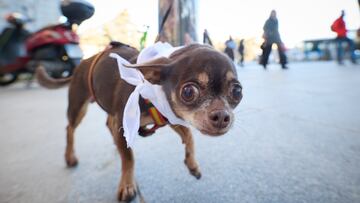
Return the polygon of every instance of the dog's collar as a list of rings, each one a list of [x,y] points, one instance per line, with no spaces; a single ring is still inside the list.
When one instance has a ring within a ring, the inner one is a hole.
[[[157,129],[164,126],[168,124],[168,120],[160,113],[148,99],[144,99],[142,98],[140,99],[144,101],[143,102],[147,111],[152,118],[154,122],[154,125],[150,128],[145,127],[147,126],[140,126],[139,130],[138,131],[139,135],[145,137],[152,135]]]
[[[90,94],[90,102],[96,102],[100,107],[104,109],[102,105],[98,102],[94,92],[93,79],[93,73],[95,66],[101,57],[102,56],[103,56],[106,51],[111,48],[111,45],[110,45],[107,47],[101,52],[97,54],[91,63],[90,66],[87,79],[88,87]]]
[[[121,79],[136,87],[130,95],[125,106],[123,115],[123,126],[124,134],[128,147],[132,147],[140,127],[140,113],[139,101],[140,95],[144,98],[150,100],[160,113],[166,117],[170,124],[188,126],[188,123],[176,116],[173,111],[162,88],[160,85],[152,84],[144,78],[141,72],[137,69],[125,67],[130,65],[130,63],[116,53],[110,53],[110,57],[115,58],[117,62]],[[139,54],[137,62],[142,63],[161,57],[168,57],[172,53],[182,47],[173,47],[167,43],[158,42],[151,46],[146,48]]]

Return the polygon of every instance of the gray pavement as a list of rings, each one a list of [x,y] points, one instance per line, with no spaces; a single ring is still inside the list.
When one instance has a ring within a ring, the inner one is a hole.
[[[236,110],[236,122],[230,132],[221,137],[215,138],[204,136],[194,130],[196,152],[203,176],[199,181],[190,176],[183,163],[184,150],[179,138],[167,126],[150,138],[138,138],[135,145],[136,167],[136,178],[146,202],[260,202],[289,203],[302,202],[347,203],[360,202],[360,66],[348,65],[340,67],[332,62],[316,62],[312,63],[292,63],[289,70],[283,71],[276,64],[270,65],[265,72],[259,65],[250,65],[237,70],[244,87],[244,99]],[[67,88],[56,90],[47,90],[37,86],[27,90],[23,82],[0,90],[0,202],[116,202],[116,192],[120,175],[120,160],[108,130],[105,126],[106,116],[97,105],[91,105],[85,118],[76,132],[76,147],[80,165],[74,169],[67,169],[63,158],[65,143],[65,136],[67,97]]]

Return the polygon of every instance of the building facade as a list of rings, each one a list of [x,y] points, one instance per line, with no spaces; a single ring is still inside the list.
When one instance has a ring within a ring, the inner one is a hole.
[[[198,2],[195,0],[159,0],[159,29],[165,15],[165,14],[170,6],[170,4],[172,8],[162,30],[160,34],[160,40],[168,42],[175,46],[187,44],[198,41],[197,36]]]

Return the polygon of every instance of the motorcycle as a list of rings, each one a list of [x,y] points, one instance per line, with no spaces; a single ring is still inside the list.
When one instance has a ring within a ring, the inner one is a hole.
[[[16,81],[21,74],[30,74],[29,81],[32,80],[35,70],[38,66],[43,66],[50,76],[54,78],[62,78],[71,76],[75,67],[79,64],[83,54],[79,46],[79,37],[73,28],[75,24],[79,25],[82,21],[91,17],[94,13],[94,9],[92,5],[86,2],[77,0],[71,1],[67,0],[62,2],[61,9],[64,16],[67,17],[67,22],[55,25],[45,27],[34,33],[31,33],[25,29],[25,24],[32,20],[19,13],[12,13],[6,16],[6,20],[11,26],[4,29],[0,37],[0,86],[8,85]]]

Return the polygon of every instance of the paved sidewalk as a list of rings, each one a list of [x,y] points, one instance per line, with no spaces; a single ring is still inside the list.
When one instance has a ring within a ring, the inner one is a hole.
[[[184,149],[179,138],[167,126],[150,138],[138,138],[135,145],[136,167],[136,178],[146,202],[162,203],[175,202],[254,202],[294,203],[299,202],[349,203],[360,202],[360,66],[347,65],[340,67],[331,62],[316,62],[312,63],[292,63],[289,70],[284,71],[276,64],[270,65],[266,71],[256,64],[237,69],[244,88],[244,99],[236,110],[236,122],[232,130],[224,136],[216,138],[204,136],[195,131],[196,152],[203,176],[199,181],[190,176],[183,163]],[[0,202],[27,202],[37,203],[60,202],[116,202],[116,192],[120,175],[120,160],[109,132],[105,125],[106,116],[97,105],[91,105],[85,118],[76,132],[76,147],[80,165],[74,169],[67,169],[63,158],[65,143],[65,136],[67,97],[67,88],[56,90],[47,90],[37,86],[27,90],[23,83],[0,89]]]

